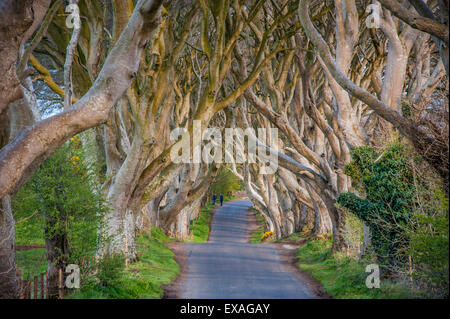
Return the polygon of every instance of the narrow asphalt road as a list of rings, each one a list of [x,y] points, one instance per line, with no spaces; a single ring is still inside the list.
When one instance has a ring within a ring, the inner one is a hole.
[[[249,223],[247,214],[247,210],[253,204],[248,200],[239,200],[226,203],[217,209],[213,221],[210,242],[206,243],[191,243],[184,245],[188,255],[187,266],[188,272],[182,285],[180,293],[180,298],[231,299],[253,299],[278,298],[288,299],[315,298],[312,293],[305,284],[287,270],[280,258],[276,247],[268,244],[253,244],[247,243]]]

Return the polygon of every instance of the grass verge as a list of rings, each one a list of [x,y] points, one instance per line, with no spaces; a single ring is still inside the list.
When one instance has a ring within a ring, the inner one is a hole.
[[[251,233],[250,243],[263,243],[262,237],[267,230],[266,224],[264,219],[262,215],[256,210],[252,207],[249,209],[252,210],[256,216],[256,221],[258,225],[257,229]]]
[[[212,216],[212,212],[220,203],[215,205],[215,207],[212,203],[208,202],[201,209],[200,217],[192,221],[190,227],[192,231],[193,235],[193,239],[187,242],[199,243],[203,243],[208,241],[210,230],[210,225]],[[233,196],[224,196],[224,202],[230,201],[236,198]]]
[[[163,294],[162,286],[168,284],[179,275],[179,265],[175,262],[173,253],[164,243],[176,240],[166,236],[162,230],[152,226],[150,235],[144,234],[137,238],[138,261],[131,264],[125,269],[124,260],[119,258],[106,259],[97,265],[98,271],[96,275],[82,276],[82,287],[77,291],[66,296],[66,298],[82,299],[86,298],[107,299],[148,298],[161,298]],[[47,270],[46,251],[44,247],[22,251],[16,251],[16,266],[24,271],[24,279],[28,280]],[[192,223],[193,238],[192,242],[207,242],[210,230],[211,212],[215,209],[211,202],[201,209],[201,216]],[[25,222],[19,229],[16,239],[23,238],[18,240],[22,245],[39,244],[43,243],[41,227],[29,227]],[[236,198],[225,196],[224,201],[234,200]]]
[[[31,280],[34,276],[38,276],[41,272],[46,272],[47,268],[46,252],[46,248],[36,248],[38,249],[33,249],[21,251],[16,251],[15,255],[16,261],[16,268],[23,270],[23,276],[24,280]]]
[[[286,237],[278,239],[273,242],[299,242],[305,239],[306,238],[305,234],[298,232],[296,232],[291,234]]]
[[[202,207],[199,218],[192,220],[190,227],[193,234],[192,240],[187,241],[189,242],[200,243],[207,242],[209,235],[210,230],[211,214],[215,207],[210,203],[206,203],[205,207]]]
[[[408,287],[407,283],[401,282],[394,282],[382,278],[380,281],[380,288],[375,288],[371,289],[367,288],[365,282],[368,275],[365,271],[367,265],[373,263],[369,260],[359,260],[343,255],[331,255],[332,239],[318,239],[316,240],[310,240],[297,250],[297,255],[298,265],[301,270],[305,271],[321,282],[328,294],[334,298],[345,299],[392,299],[423,298],[424,296]]]
[[[158,228],[152,227],[151,235],[143,234],[137,238],[137,245],[139,260],[131,264],[125,269],[123,259],[105,258],[99,265],[97,274],[85,279],[84,285],[76,292],[67,296],[67,298],[80,299],[155,299],[163,297],[163,290],[162,286],[168,284],[178,276],[179,272],[179,265],[175,262],[173,252],[164,244],[174,239],[169,238]]]
[[[45,244],[44,235],[44,220],[42,216],[36,212],[25,215],[21,215],[17,213],[14,216],[16,221],[15,226],[15,245],[19,246],[26,245],[34,245]]]

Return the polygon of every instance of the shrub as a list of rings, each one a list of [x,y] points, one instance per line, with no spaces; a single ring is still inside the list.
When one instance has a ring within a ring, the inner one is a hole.
[[[352,193],[342,193],[336,202],[367,223],[371,230],[373,247],[379,258],[380,262],[391,265],[397,262],[405,262],[405,253],[401,251],[407,243],[404,229],[410,218],[414,199],[415,189],[413,178],[403,146],[394,144],[388,148],[380,155],[369,147],[362,147],[354,149],[352,153],[352,162],[348,164],[346,171],[349,176],[363,187],[366,197],[362,198]]]
[[[106,210],[103,196],[96,191],[92,174],[84,160],[84,154],[79,138],[73,138],[70,142],[65,144],[57,150],[45,161],[40,166],[25,185],[19,191],[13,202],[13,209],[16,219],[25,220],[29,215],[34,214],[30,220],[32,224],[25,222],[18,226],[18,236],[30,238],[18,240],[24,242],[34,242],[39,241],[35,237],[67,243],[68,251],[59,252],[59,256],[65,254],[64,262],[76,262],[85,256],[91,255],[97,245],[97,230],[103,214]]]
[[[106,287],[111,286],[119,286],[121,279],[124,275],[123,273],[125,268],[125,258],[120,255],[109,255],[103,257],[101,261],[98,264],[98,270],[97,277],[99,280],[101,285]]]
[[[449,221],[446,213],[440,214],[430,215],[420,212],[414,215],[412,227],[408,228],[409,248],[408,252],[415,264],[414,278],[422,282],[427,282],[431,293],[439,297],[448,297],[449,281],[449,246],[448,242],[449,238]],[[448,211],[448,201],[443,200],[442,211]],[[442,196],[442,192],[437,192],[438,197]]]
[[[431,178],[430,169],[416,156],[408,150],[406,146],[395,143],[384,149],[382,153],[378,153],[369,147],[362,147],[352,150],[352,161],[346,166],[346,172],[352,179],[362,196],[351,193],[341,193],[337,200],[338,204],[367,223],[371,232],[371,242],[380,264],[392,272],[408,275],[411,270],[416,283],[422,287],[430,288],[435,296],[448,296],[448,238],[449,234],[448,213],[448,200],[440,189],[438,183]]]

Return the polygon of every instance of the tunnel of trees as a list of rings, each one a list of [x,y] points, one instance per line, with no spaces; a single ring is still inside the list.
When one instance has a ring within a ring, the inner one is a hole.
[[[332,233],[333,253],[349,252],[362,257],[370,245],[380,262],[394,274],[411,266],[411,257],[424,282],[437,282],[443,290],[448,288],[448,0],[324,0],[178,0],[4,0],[0,6],[0,292],[1,297],[14,298],[20,295],[15,258],[15,216],[22,211],[37,212],[45,221],[45,239],[50,278],[56,277],[56,265],[66,263],[84,244],[93,243],[98,257],[125,253],[130,261],[137,259],[136,234],[159,226],[168,236],[183,238],[189,233],[190,222],[211,193],[243,189],[262,218],[278,240],[296,232],[308,233],[311,238]],[[227,127],[243,133],[244,138],[235,138],[231,148],[218,145],[214,134],[199,136],[202,155],[213,156],[220,151],[224,157],[242,157],[254,150],[256,160],[181,162],[173,159],[200,134],[196,128],[216,128],[225,137]],[[261,172],[276,158],[276,171]],[[183,135],[193,136],[186,144]],[[184,134],[172,134],[177,127]],[[275,128],[277,135],[267,134]]]

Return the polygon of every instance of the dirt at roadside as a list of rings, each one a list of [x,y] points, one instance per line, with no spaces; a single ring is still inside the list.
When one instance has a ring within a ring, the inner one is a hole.
[[[307,241],[299,241],[301,242],[281,243],[271,243],[270,245],[275,246],[278,250],[281,259],[284,263],[289,272],[293,274],[308,286],[313,293],[320,299],[328,299],[332,298],[326,291],[318,280],[308,274],[300,269],[297,265],[296,250]]]
[[[258,223],[257,217],[254,211],[250,209],[248,209],[247,213],[247,217],[249,225],[247,236],[247,242],[251,242],[250,241],[252,234],[260,228],[260,226]]]
[[[181,242],[169,242],[167,245],[174,254],[174,259],[180,267],[180,273],[174,281],[168,285],[163,286],[164,292],[163,299],[176,299],[180,298],[179,294],[183,286],[183,284],[187,276],[188,270],[187,252],[185,248],[184,250],[185,243]]]
[[[212,228],[213,220],[214,222],[215,213],[218,207],[219,207],[221,206],[216,206],[210,213],[209,227],[209,231],[208,235],[207,242],[209,242]]]

